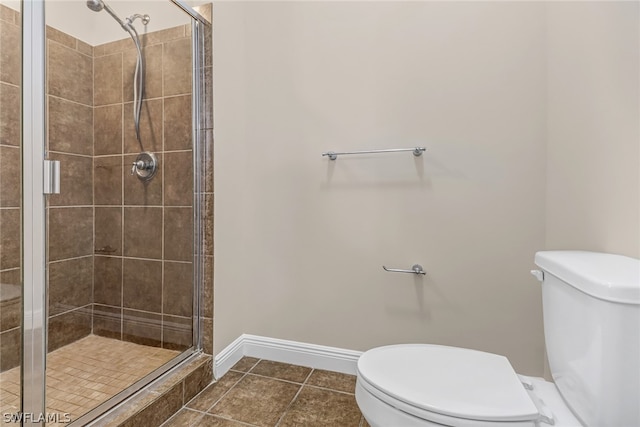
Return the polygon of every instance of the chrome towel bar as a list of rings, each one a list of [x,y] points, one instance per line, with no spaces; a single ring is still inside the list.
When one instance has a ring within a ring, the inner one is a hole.
[[[331,151],[323,153],[322,152],[322,156],[328,156],[330,160],[336,160],[339,155],[367,154],[387,153],[394,152],[402,152],[411,151],[414,156],[421,156],[424,151],[427,149],[423,147],[415,147],[413,148],[387,149],[373,150],[360,151],[346,152],[335,152]]]
[[[411,268],[411,270],[399,269],[394,269],[388,268],[385,266],[383,266],[383,269],[388,272],[403,273],[410,273],[417,274],[426,275],[426,272],[424,271],[422,266],[418,264],[414,264]]]

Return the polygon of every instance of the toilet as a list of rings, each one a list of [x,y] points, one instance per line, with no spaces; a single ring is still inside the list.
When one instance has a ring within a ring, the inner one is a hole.
[[[468,427],[521,427],[553,425],[560,427],[640,427],[640,260],[618,255],[578,251],[546,251],[536,253],[535,263],[541,270],[531,271],[542,283],[543,313],[546,346],[553,383],[537,378],[518,375],[505,356],[462,348],[424,344],[408,344],[379,347],[367,351],[359,358],[357,366],[356,400],[367,422],[373,427],[414,427],[437,426]]]

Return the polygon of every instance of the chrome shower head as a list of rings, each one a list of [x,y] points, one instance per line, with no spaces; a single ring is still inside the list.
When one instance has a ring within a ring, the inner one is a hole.
[[[86,3],[87,7],[93,11],[98,12],[104,10],[110,14],[123,28],[124,30],[128,32],[129,28],[106,3],[102,0],[87,0]]]
[[[87,0],[86,3],[88,8],[92,10],[93,11],[97,12],[101,11],[104,7],[105,5],[103,1],[101,0]]]

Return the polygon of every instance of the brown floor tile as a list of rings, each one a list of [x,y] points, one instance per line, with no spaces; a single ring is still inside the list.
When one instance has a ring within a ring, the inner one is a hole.
[[[215,383],[211,384],[206,388],[186,405],[189,408],[202,411],[206,411],[212,407],[224,394],[240,380],[244,374],[238,372],[230,371]]]
[[[361,426],[362,427],[370,427],[369,423],[368,423],[364,417],[362,417]]]
[[[359,427],[361,419],[361,414],[356,402],[354,395],[342,393],[305,386],[292,404],[279,425],[283,427],[303,426],[308,427],[338,426],[345,427]]]
[[[248,372],[260,359],[245,356],[236,363],[231,369],[232,370],[243,372]]]
[[[250,373],[299,383],[303,383],[308,377],[312,370],[311,368],[277,362],[264,360],[262,360],[251,369]]]
[[[355,393],[356,376],[329,371],[321,370],[314,370],[313,372],[305,384],[329,389],[351,393]]]
[[[293,399],[300,387],[299,385],[268,378],[251,375],[247,375],[226,394],[209,412],[225,418],[266,427],[274,426]]]

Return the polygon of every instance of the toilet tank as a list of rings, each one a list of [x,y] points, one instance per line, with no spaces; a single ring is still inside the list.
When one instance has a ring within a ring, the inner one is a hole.
[[[544,273],[542,284],[544,331],[548,359],[553,379],[560,393],[576,416],[585,426],[592,427],[612,426],[621,427],[640,426],[640,260],[618,255],[576,251],[548,251],[536,253],[535,262]]]

